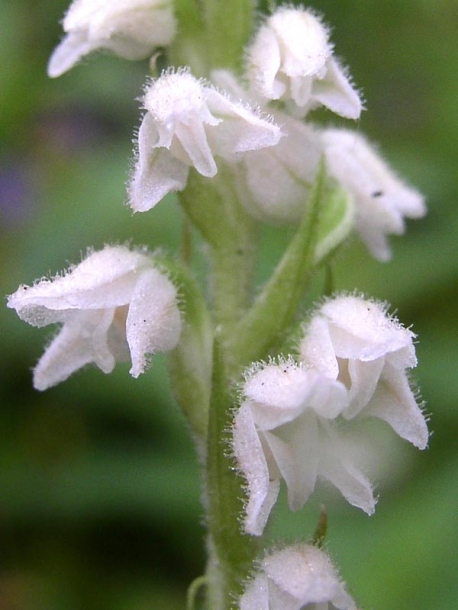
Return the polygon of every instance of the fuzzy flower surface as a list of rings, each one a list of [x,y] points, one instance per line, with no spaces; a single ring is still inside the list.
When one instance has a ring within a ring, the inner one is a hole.
[[[267,555],[261,562],[259,571],[248,585],[239,602],[239,610],[357,610],[355,603],[346,590],[344,584],[340,579],[335,568],[327,554],[314,546],[307,544],[298,544]]]
[[[304,365],[312,367],[332,380],[341,382],[348,390],[349,403],[342,412],[343,418],[350,420],[358,416],[372,416],[386,421],[398,435],[407,440],[420,449],[424,449],[428,441],[427,424],[409,383],[407,372],[417,364],[414,343],[415,334],[402,326],[398,320],[389,316],[385,305],[356,296],[340,296],[325,302],[315,313],[306,328],[300,347],[300,356]]]
[[[177,303],[177,290],[165,274],[155,268],[153,260],[143,252],[131,251],[125,246],[108,246],[103,250],[91,253],[78,265],[70,269],[67,274],[49,280],[44,279],[31,286],[21,286],[8,300],[8,307],[15,309],[20,318],[34,326],[40,327],[56,323],[63,325],[61,330],[48,346],[34,371],[34,387],[39,390],[44,390],[63,381],[80,368],[93,362],[105,373],[112,372],[116,362],[131,360],[131,376],[138,377],[148,365],[147,355],[173,349],[179,340],[181,328],[181,318]]]
[[[271,121],[264,118],[245,104],[232,101],[229,96],[195,78],[186,69],[174,72],[166,72],[147,89],[144,99],[145,114],[138,135],[138,156],[129,189],[131,207],[136,211],[145,211],[151,209],[169,192],[183,190],[186,185],[189,171],[191,167],[204,177],[212,178],[218,173],[215,157],[220,157],[229,163],[236,163],[245,152],[276,145],[281,137],[281,129]]]
[[[318,479],[324,479],[336,487],[349,502],[370,514],[374,511],[375,502],[369,481],[353,463],[347,438],[341,435],[335,421],[348,405],[348,393],[343,383],[329,378],[316,371],[298,366],[291,359],[277,364],[269,364],[254,372],[247,380],[243,388],[244,399],[235,416],[233,430],[233,448],[240,471],[246,480],[248,498],[244,526],[247,533],[254,535],[262,535],[270,512],[277,499],[281,480],[285,481],[288,493],[288,504],[293,511],[301,508],[314,490]]]
[[[273,111],[272,118],[281,129],[282,137],[277,145],[245,153],[240,163],[233,166],[236,186],[240,200],[250,214],[261,221],[276,224],[298,222],[302,217],[311,186],[314,180],[322,152],[321,134],[311,126],[280,111]],[[211,76],[214,83],[229,93],[231,97],[248,103],[251,95],[246,91],[233,74],[226,70],[215,70]]]
[[[352,86],[346,74],[332,54],[333,49],[327,29],[313,12],[300,8],[280,7],[271,15],[259,29],[247,54],[247,71],[255,93],[268,100],[281,100],[286,102],[293,113],[304,118],[308,111],[322,104],[338,115],[353,119],[358,118],[363,107],[358,94]]]
[[[171,0],[74,0],[64,18],[63,27],[66,35],[53,52],[48,65],[48,76],[57,77],[69,70],[82,58],[93,51],[100,49],[108,50],[126,59],[137,60],[148,57],[156,47],[170,44],[174,36],[176,27]]]
[[[265,222],[276,224],[299,222],[303,215],[322,152],[320,146],[319,139],[313,127],[277,111],[273,116],[282,129],[283,136],[278,145],[246,154],[238,165],[234,167],[236,182],[241,202],[251,215]]]
[[[389,234],[400,235],[405,233],[405,218],[417,219],[427,214],[423,196],[400,180],[380,156],[374,147],[361,134],[345,129],[328,129],[322,133],[323,146],[329,171],[353,196],[355,201],[355,223],[359,235],[373,256],[382,261],[391,259],[391,251],[387,238]]]

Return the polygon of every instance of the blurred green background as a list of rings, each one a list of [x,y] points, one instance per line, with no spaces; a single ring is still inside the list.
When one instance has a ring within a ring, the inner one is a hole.
[[[305,509],[291,516],[281,504],[271,527],[272,538],[304,539],[313,531],[323,499],[329,508],[328,546],[361,609],[450,610],[458,605],[458,347],[457,343],[458,255],[458,13],[456,0],[317,0],[313,5],[333,27],[333,41],[366,98],[367,111],[356,127],[376,141],[400,174],[426,194],[430,212],[424,220],[409,223],[407,237],[393,239],[394,261],[383,265],[369,259],[363,247],[355,241],[335,265],[338,288],[359,290],[392,303],[402,321],[419,335],[419,365],[415,373],[431,417],[432,436],[429,449],[421,454],[382,430],[374,443],[387,451],[390,462],[375,468],[381,496],[376,514],[370,518],[322,490]],[[184,421],[170,397],[164,361],[157,357],[151,370],[135,382],[121,365],[108,377],[92,367],[44,394],[31,389],[31,371],[53,331],[32,329],[6,307],[0,315],[0,461],[0,610],[172,610],[183,608],[187,584],[205,569],[199,469]],[[133,130],[139,126],[139,101],[148,63],[131,63],[108,56],[93,57],[56,81],[46,79],[46,61],[61,35],[59,22],[67,6],[67,0],[0,0],[0,293],[10,294],[21,284],[62,269],[70,262],[78,262],[86,247],[128,241],[176,250],[180,235],[180,214],[172,198],[148,214],[133,216],[126,204],[125,184],[130,171]],[[265,230],[264,272],[277,257],[288,231]]]

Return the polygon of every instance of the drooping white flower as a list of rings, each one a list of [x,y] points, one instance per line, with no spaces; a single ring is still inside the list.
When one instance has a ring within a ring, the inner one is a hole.
[[[415,334],[401,325],[396,319],[387,315],[386,306],[357,296],[341,296],[325,302],[310,320],[299,349],[302,362],[335,381],[339,381],[347,387],[349,394],[349,404],[341,413],[348,421],[359,415],[377,417],[387,422],[397,434],[422,450],[427,446],[428,431],[425,419],[409,385],[407,370],[417,365],[414,344]]]
[[[347,592],[344,584],[339,578],[336,570],[327,554],[316,547],[308,544],[298,544],[267,555],[261,562],[259,571],[248,585],[239,602],[239,610],[356,610],[356,606],[353,600]]]
[[[175,33],[176,26],[171,0],[74,0],[64,18],[63,25],[66,36],[53,52],[48,65],[48,76],[53,77],[59,76],[74,66],[81,58],[97,49],[106,49],[126,59],[137,60],[148,57],[156,47],[169,45]]]
[[[226,95],[192,76],[187,70],[175,72],[166,72],[147,89],[144,99],[145,114],[138,135],[138,155],[129,190],[131,207],[136,211],[147,211],[158,203],[167,193],[185,188],[189,171],[192,166],[203,176],[211,178],[217,174],[216,156],[235,164],[245,152],[278,144],[282,132],[273,122],[264,118],[243,103],[233,101]]]
[[[363,136],[351,130],[339,129],[323,130],[322,137],[329,172],[354,196],[357,231],[373,256],[380,260],[385,261],[391,259],[391,252],[387,238],[388,234],[402,235],[405,231],[404,217],[419,218],[425,215],[426,209],[423,196],[400,180]]]
[[[322,144],[320,134],[309,125],[282,112],[277,111],[271,114],[275,122],[281,127],[282,137],[277,145],[245,153],[239,163],[232,167],[236,178],[235,183],[241,203],[252,216],[266,222],[275,223],[291,223],[300,221],[303,215],[311,186],[314,180],[322,152]],[[212,81],[230,94],[232,98],[249,102],[250,95],[237,80],[233,74],[226,70],[218,70],[211,73]]]
[[[303,215],[317,169],[321,154],[319,138],[313,127],[277,111],[274,115],[275,121],[281,126],[283,137],[276,146],[257,151],[247,153],[239,164],[234,168],[240,200],[249,213],[265,222],[276,223],[288,223],[299,222]]]
[[[254,90],[265,99],[293,102],[295,114],[303,117],[311,109],[320,105],[324,105],[340,116],[354,119],[358,118],[362,109],[362,104],[358,94],[352,86],[346,74],[332,54],[333,47],[329,40],[328,31],[317,16],[310,11],[301,8],[279,7],[259,29],[247,54],[247,71]]]
[[[59,333],[50,344],[34,370],[34,387],[39,390],[44,390],[65,380],[74,372],[85,365],[93,362],[105,373],[112,372],[116,362],[131,360],[130,374],[137,378],[147,367],[147,355],[172,349],[177,345],[181,329],[181,320],[177,302],[177,291],[171,281],[155,267],[152,259],[144,253],[130,250],[123,246],[107,247],[103,250],[91,253],[78,265],[70,269],[66,275],[58,276],[51,280],[42,280],[32,286],[21,286],[8,300],[8,307],[15,309],[20,318],[34,326],[41,327],[55,322],[63,325]]]
[[[350,503],[361,508],[368,513],[373,513],[375,503],[369,482],[352,463],[345,438],[339,432],[333,422],[348,405],[348,393],[342,382],[332,380],[316,371],[304,369],[289,360],[283,363],[266,365],[248,378],[243,388],[244,401],[235,415],[233,433],[233,449],[241,472],[247,482],[248,501],[246,507],[245,530],[252,535],[261,535],[272,507],[277,499],[281,478],[287,484],[289,508],[296,510],[302,507],[314,489],[318,478],[325,479],[335,486]]]

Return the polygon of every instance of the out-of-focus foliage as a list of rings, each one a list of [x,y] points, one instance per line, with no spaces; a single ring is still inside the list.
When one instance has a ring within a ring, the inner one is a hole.
[[[378,143],[398,172],[426,194],[430,210],[427,219],[410,223],[406,237],[393,239],[394,260],[386,266],[371,260],[360,243],[351,244],[334,267],[337,288],[361,291],[392,303],[402,321],[419,334],[417,378],[430,414],[433,433],[428,451],[420,454],[382,434],[373,443],[389,446],[390,463],[376,466],[382,473],[381,499],[375,516],[369,518],[324,492],[295,516],[279,510],[271,536],[307,537],[313,532],[321,501],[327,502],[329,517],[328,547],[360,606],[368,609],[404,608],[448,610],[456,605],[458,560],[455,549],[458,543],[458,328],[456,324],[458,232],[458,119],[458,17],[455,0],[379,0],[317,0],[313,5],[333,27],[333,42],[365,94],[367,110],[357,127]],[[7,610],[135,610],[184,608],[185,586],[203,570],[204,550],[198,463],[182,417],[169,396],[165,363],[156,358],[152,369],[139,380],[130,379],[127,366],[119,366],[110,377],[92,369],[79,373],[64,384],[43,394],[32,391],[30,371],[52,331],[29,328],[5,308],[0,315],[0,426],[0,608]],[[3,294],[78,260],[87,247],[127,240],[175,252],[181,233],[181,217],[172,197],[149,213],[132,215],[126,203],[125,185],[130,165],[133,133],[140,123],[139,102],[148,63],[130,63],[105,55],[92,57],[56,81],[46,79],[46,60],[61,35],[59,22],[67,6],[66,0],[17,0],[0,4],[0,286]],[[288,233],[266,229],[260,275],[277,259]]]

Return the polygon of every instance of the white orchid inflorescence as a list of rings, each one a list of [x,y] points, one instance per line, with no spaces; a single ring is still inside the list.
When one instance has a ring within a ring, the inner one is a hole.
[[[207,573],[190,588],[187,608],[195,608],[196,591],[205,581],[207,610],[286,610],[357,610],[326,553],[311,544],[297,544],[259,556],[256,537],[262,536],[284,481],[291,510],[302,509],[321,480],[338,490],[349,503],[372,515],[377,504],[360,447],[365,440],[364,418],[383,420],[397,435],[424,450],[429,434],[419,398],[410,381],[410,370],[417,365],[413,332],[388,313],[386,305],[353,293],[329,297],[305,313],[305,296],[324,266],[329,271],[336,253],[354,230],[375,258],[386,261],[391,257],[388,235],[404,233],[406,218],[420,218],[425,212],[423,197],[399,179],[362,135],[347,128],[330,128],[314,121],[318,107],[346,119],[359,119],[363,106],[362,98],[334,51],[329,29],[312,9],[287,5],[272,9],[251,34],[247,26],[255,18],[253,0],[74,0],[63,20],[64,37],[49,60],[48,75],[58,77],[94,50],[107,50],[127,59],[150,59],[152,76],[147,78],[141,102],[144,113],[135,140],[135,159],[128,185],[128,203],[134,212],[148,212],[167,196],[174,193],[184,217],[182,258],[114,245],[92,252],[65,274],[20,288],[7,299],[20,318],[35,326],[61,325],[34,370],[34,387],[41,391],[56,385],[87,364],[93,363],[108,374],[118,362],[131,361],[130,373],[135,378],[144,372],[153,354],[166,351],[174,394],[194,437],[205,473],[204,518],[209,530]],[[259,288],[256,264],[264,255],[259,224],[289,224],[290,239],[269,278]],[[208,257],[194,278],[193,232],[200,233],[202,257]],[[301,332],[294,350],[285,348]],[[332,295],[333,287],[326,285],[322,292]]]

